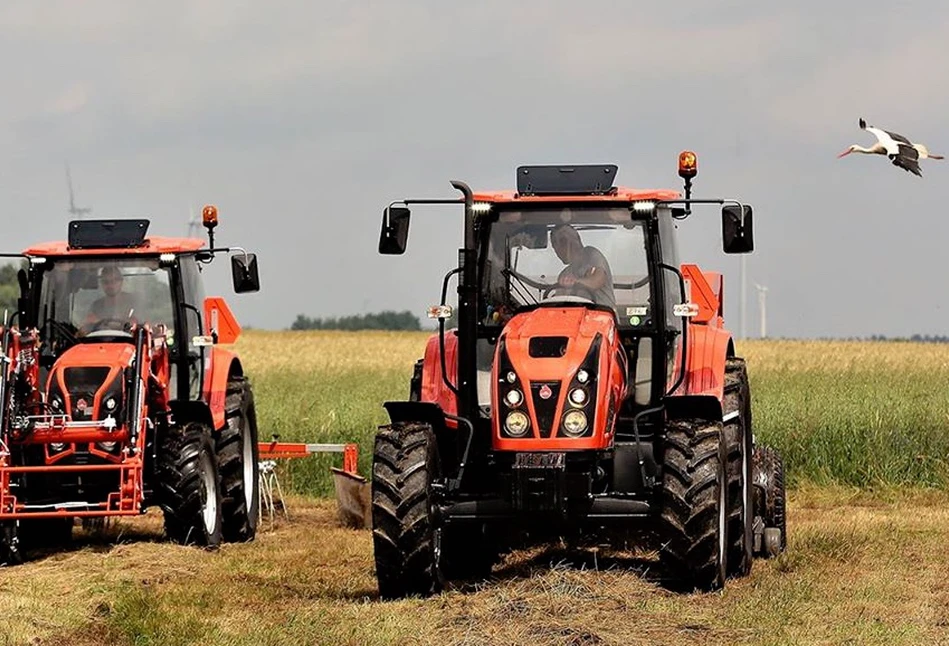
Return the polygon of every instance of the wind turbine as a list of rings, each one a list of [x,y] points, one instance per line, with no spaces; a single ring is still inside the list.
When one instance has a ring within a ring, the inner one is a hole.
[[[198,216],[194,210],[193,205],[189,205],[189,210],[190,218],[188,224],[188,237],[198,237],[193,233],[196,229],[200,234],[200,228],[202,224],[202,220]]]
[[[760,337],[765,339],[767,335],[766,326],[766,298],[768,287],[755,283],[755,286],[758,291],[758,298],[760,321]]]
[[[74,216],[78,217],[79,219],[83,219],[83,215],[91,212],[91,207],[76,207],[74,199],[74,192],[68,163],[65,164],[69,196],[69,207],[68,212]]]

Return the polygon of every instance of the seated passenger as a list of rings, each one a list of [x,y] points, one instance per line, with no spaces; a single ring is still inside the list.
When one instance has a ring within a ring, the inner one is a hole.
[[[567,288],[566,292],[579,296],[591,297],[596,304],[615,308],[616,303],[613,288],[613,277],[606,257],[595,247],[583,245],[579,234],[570,224],[560,224],[551,231],[551,243],[558,257],[566,266],[561,272],[558,278],[558,285]]]

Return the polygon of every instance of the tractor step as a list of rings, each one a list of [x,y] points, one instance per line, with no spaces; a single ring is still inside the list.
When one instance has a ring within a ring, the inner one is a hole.
[[[567,512],[568,517],[579,519],[598,520],[627,520],[648,517],[653,510],[647,501],[605,496],[599,496],[592,499],[588,504],[571,508]],[[447,522],[479,521],[521,518],[532,516],[504,500],[500,499],[482,499],[484,500],[461,501],[453,503],[441,508],[440,512]]]

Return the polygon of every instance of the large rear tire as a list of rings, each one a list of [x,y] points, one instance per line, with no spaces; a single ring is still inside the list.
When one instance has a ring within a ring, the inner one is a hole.
[[[216,441],[216,452],[221,476],[222,498],[223,539],[230,542],[246,542],[254,539],[259,521],[259,457],[257,425],[254,398],[251,386],[245,377],[234,377],[228,382],[225,408],[226,422]]]
[[[726,360],[723,411],[723,424],[728,456],[728,531],[729,537],[728,576],[741,577],[748,575],[752,570],[754,536],[753,532],[752,451],[751,405],[750,390],[745,362],[743,358],[733,357]]]
[[[753,455],[753,475],[755,506],[755,513],[760,519],[763,529],[763,539],[755,553],[766,558],[777,556],[785,551],[787,545],[785,481],[783,461],[778,452],[768,446],[756,446]]]
[[[169,428],[161,437],[158,457],[159,491],[159,504],[164,513],[166,535],[175,542],[216,548],[222,540],[222,503],[220,476],[210,427],[200,422],[188,422],[182,426]]]
[[[673,587],[709,591],[723,588],[726,577],[727,557],[727,485],[725,444],[721,422],[702,420],[673,420],[667,424],[663,462],[663,486],[660,525],[662,540],[660,559],[664,568],[674,579]]]
[[[381,427],[375,438],[371,485],[374,559],[380,596],[385,599],[395,599],[413,595],[427,596],[440,592],[444,583],[439,567],[440,535],[435,523],[433,482],[439,475],[440,467],[435,436],[429,424],[406,422]]]

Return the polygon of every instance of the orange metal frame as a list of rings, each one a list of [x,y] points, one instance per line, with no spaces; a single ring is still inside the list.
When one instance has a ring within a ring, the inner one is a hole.
[[[258,446],[260,459],[286,459],[305,458],[318,453],[343,453],[343,471],[355,475],[358,468],[358,444],[353,443],[339,444],[321,444],[293,443],[273,441],[269,442],[259,442]]]

